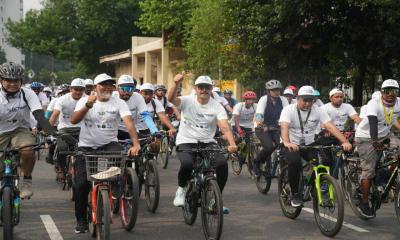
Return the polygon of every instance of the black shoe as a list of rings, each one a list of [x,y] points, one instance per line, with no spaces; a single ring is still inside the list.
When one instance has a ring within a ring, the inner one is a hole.
[[[78,220],[75,228],[75,233],[79,234],[80,233],[86,233],[88,230],[88,225],[86,221],[84,220]]]
[[[374,216],[373,210],[370,208],[369,203],[360,203],[360,205],[358,207],[360,211],[361,215],[367,218],[373,218]]]
[[[301,194],[293,194],[292,197],[291,202],[291,206],[297,208],[303,206],[303,200]]]

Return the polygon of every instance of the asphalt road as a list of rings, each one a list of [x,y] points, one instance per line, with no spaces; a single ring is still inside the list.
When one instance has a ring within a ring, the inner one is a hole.
[[[246,239],[250,240],[259,239],[328,239],[319,232],[312,213],[303,210],[300,216],[294,221],[283,216],[279,205],[277,193],[277,183],[274,179],[270,192],[266,195],[260,194],[246,170],[239,176],[232,175],[230,168],[230,174],[226,188],[223,195],[224,205],[230,208],[230,214],[224,216],[222,239]],[[34,198],[22,202],[21,222],[15,229],[15,239],[92,239],[88,234],[74,234],[75,221],[73,203],[69,199],[69,192],[61,191],[55,180],[55,175],[52,166],[42,160],[37,162],[34,174]],[[130,232],[126,232],[122,227],[118,215],[114,215],[111,235],[113,239],[166,239],[176,240],[183,239],[204,239],[201,226],[200,215],[193,226],[186,225],[183,220],[181,209],[173,207],[172,203],[177,185],[177,172],[179,165],[177,160],[173,157],[167,170],[159,169],[161,180],[161,197],[158,211],[154,214],[147,211],[143,197],[140,202],[140,210],[135,228]],[[392,239],[400,239],[400,227],[394,213],[394,203],[387,203],[379,211],[376,219],[365,221],[358,219],[347,205],[345,211],[345,221],[347,225],[343,226],[336,239],[377,239],[381,240]],[[309,203],[305,206],[312,209]]]

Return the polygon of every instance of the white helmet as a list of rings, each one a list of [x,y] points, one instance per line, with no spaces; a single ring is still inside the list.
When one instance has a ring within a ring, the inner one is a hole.
[[[92,79],[86,79],[84,80],[85,86],[88,85],[94,85],[94,83]]]
[[[303,86],[299,89],[298,94],[298,96],[307,96],[314,97],[314,88],[311,86],[305,85],[307,86]]]
[[[154,91],[154,87],[153,84],[149,83],[145,83],[141,85],[140,88],[141,91],[148,90]]]
[[[42,90],[45,92],[49,92],[52,93],[52,91],[50,87],[46,87]]]
[[[294,95],[293,90],[291,89],[286,88],[284,91],[283,95]]]
[[[118,80],[118,85],[122,85],[124,84],[128,85],[132,85],[136,86],[136,80],[135,80],[129,75],[123,74],[125,75],[121,75]]]
[[[273,79],[269,81],[265,84],[266,89],[268,90],[277,89],[281,89],[282,87],[282,83],[281,85],[280,81]]]
[[[398,84],[397,80],[392,79],[389,79],[385,80],[382,84],[382,85],[381,89],[388,88],[399,88],[399,84]]]
[[[212,92],[221,92],[219,87],[213,87]]]
[[[85,86],[85,81],[83,79],[79,78],[76,78],[72,80],[70,87],[80,87],[84,88]]]

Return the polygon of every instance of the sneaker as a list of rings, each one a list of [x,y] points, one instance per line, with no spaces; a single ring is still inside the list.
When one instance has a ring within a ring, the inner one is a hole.
[[[33,197],[32,184],[32,179],[23,179],[21,183],[20,192],[20,198],[23,199],[29,199],[32,195]]]
[[[175,207],[183,207],[185,202],[185,194],[186,194],[184,189],[182,187],[178,187],[173,203]]]
[[[360,214],[365,217],[368,218],[373,218],[374,216],[373,210],[370,208],[369,203],[360,203],[360,205],[358,207],[360,211]]]
[[[88,225],[85,220],[78,220],[76,225],[75,228],[75,233],[79,234],[80,233],[86,233],[88,230]]]
[[[292,197],[291,202],[291,206],[297,208],[297,207],[301,207],[303,205],[303,201],[301,195],[302,194],[293,194]]]
[[[224,206],[223,207],[223,214],[229,214],[230,213],[230,209]]]

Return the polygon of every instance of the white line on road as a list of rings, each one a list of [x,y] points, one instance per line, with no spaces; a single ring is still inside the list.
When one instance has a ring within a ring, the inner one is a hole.
[[[343,226],[344,226],[358,232],[362,232],[364,233],[369,232],[369,231],[365,229],[343,221]],[[313,209],[303,207],[303,210],[309,213],[314,214],[314,213]],[[322,217],[332,221],[335,222],[338,220],[336,219],[331,217],[323,216]]]
[[[63,239],[55,223],[51,217],[50,215],[40,215],[42,221],[48,233],[51,240],[63,240]]]

